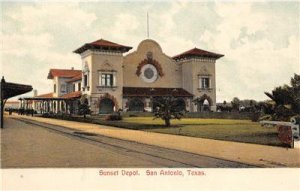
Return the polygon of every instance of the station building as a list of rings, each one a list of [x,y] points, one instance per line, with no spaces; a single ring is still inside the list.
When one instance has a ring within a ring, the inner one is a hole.
[[[152,111],[155,107],[154,100],[166,96],[173,96],[178,98],[178,105],[183,109],[190,112],[198,112],[206,110],[216,111],[216,60],[224,56],[224,55],[211,52],[195,48],[172,57],[165,54],[160,46],[156,41],[149,39],[143,40],[132,53],[127,53],[132,47],[119,44],[102,39],[90,43],[86,43],[73,52],[79,55],[82,63],[82,70],[66,69],[50,69],[48,79],[53,80],[53,92],[48,94],[40,95],[34,97],[34,108],[37,110],[57,112],[71,112],[75,111],[79,100],[82,95],[86,96],[93,114],[105,114],[120,110],[127,111]]]

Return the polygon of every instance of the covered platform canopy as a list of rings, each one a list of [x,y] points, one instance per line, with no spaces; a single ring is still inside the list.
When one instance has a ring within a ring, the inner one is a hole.
[[[1,128],[3,128],[3,119],[4,107],[6,100],[12,97],[26,93],[32,91],[32,86],[28,85],[19,84],[6,82],[4,78],[5,77],[2,77],[0,85],[1,103]]]
[[[77,91],[75,92],[71,92],[63,95],[59,97],[54,97],[53,93],[42,94],[34,97],[23,97],[19,98],[20,102],[20,107],[25,109],[32,108],[41,114],[50,112],[57,113],[62,113],[60,112],[66,113],[70,112],[71,113],[73,109],[73,107],[77,100],[82,96],[81,91]],[[29,104],[35,104],[33,105],[29,106],[31,105]]]

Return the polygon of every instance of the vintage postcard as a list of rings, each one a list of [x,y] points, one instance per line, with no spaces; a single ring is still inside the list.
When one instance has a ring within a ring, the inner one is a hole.
[[[123,1],[83,1],[1,1],[1,144],[1,190],[193,190],[300,190],[300,64],[299,49],[300,1]]]

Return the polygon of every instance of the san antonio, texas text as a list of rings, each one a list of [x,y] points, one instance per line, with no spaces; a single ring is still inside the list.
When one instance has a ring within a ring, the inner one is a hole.
[[[160,169],[152,170],[146,169],[140,170],[142,169],[136,170],[114,170],[104,169],[106,170],[101,169],[100,171],[99,169],[99,175],[102,176],[124,176],[131,177],[144,175],[149,176],[204,176],[206,175],[204,171],[192,169],[178,169],[174,170],[166,169]]]

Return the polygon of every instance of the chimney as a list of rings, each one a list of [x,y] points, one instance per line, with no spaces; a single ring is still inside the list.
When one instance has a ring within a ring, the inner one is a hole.
[[[71,67],[71,70],[74,70],[74,67]]]

